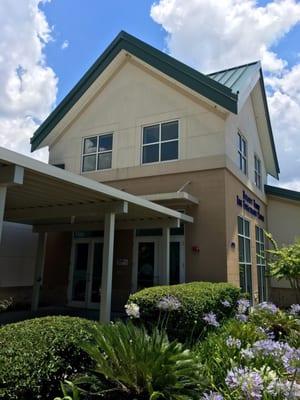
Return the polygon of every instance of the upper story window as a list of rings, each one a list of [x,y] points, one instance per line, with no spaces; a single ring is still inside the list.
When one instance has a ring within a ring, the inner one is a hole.
[[[179,125],[178,121],[173,121],[171,122],[161,123],[149,126],[143,127],[142,148],[142,164],[154,163],[159,162],[174,160],[178,160],[179,148]]]
[[[248,166],[247,165],[247,142],[245,138],[239,132],[238,134],[238,149],[239,163],[239,167],[242,172],[246,175],[247,175]]]
[[[110,169],[112,165],[112,155],[113,137],[112,133],[108,133],[110,134],[106,134],[85,138],[83,144],[82,163],[82,172],[94,171],[99,170]]]
[[[262,184],[261,167],[261,161],[256,154],[255,156],[254,154],[254,167],[255,181],[255,185],[260,189],[262,188]]]

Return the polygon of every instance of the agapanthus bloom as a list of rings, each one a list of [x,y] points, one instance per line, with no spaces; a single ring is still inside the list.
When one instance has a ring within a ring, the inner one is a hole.
[[[170,295],[166,296],[165,296],[158,302],[157,306],[160,310],[167,311],[173,311],[178,310],[181,306],[181,304],[179,300],[174,296]]]
[[[225,307],[227,308],[231,306],[231,304],[228,300],[225,300],[221,301],[221,304]]]
[[[209,393],[205,393],[202,397],[201,399],[204,400],[223,400],[223,396],[220,394],[219,393],[210,391]]]
[[[259,372],[254,371],[247,368],[240,368],[236,367],[229,371],[225,381],[230,389],[238,390],[243,396],[243,398],[247,399],[258,400],[262,398],[263,380]]]
[[[227,340],[226,341],[226,345],[229,347],[234,348],[238,348],[238,350],[241,346],[241,341],[239,339],[229,336]]]
[[[248,310],[250,306],[250,301],[246,299],[239,299],[237,303],[237,313],[240,314],[245,314]]]
[[[255,342],[253,345],[252,349],[255,355],[272,356],[276,357],[281,355],[282,353],[282,345],[280,342],[276,342],[270,339],[263,339],[265,340],[260,340]]]
[[[283,364],[287,372],[291,374],[300,374],[300,349],[297,349],[291,348],[286,350],[284,354],[282,360],[283,360]]]
[[[127,314],[130,318],[139,318],[140,316],[140,311],[139,306],[135,303],[129,303],[125,305],[125,309]]]
[[[206,314],[205,313],[203,319],[207,324],[212,326],[217,327],[220,325],[218,321],[217,320],[216,315],[212,312],[210,312]]]
[[[300,304],[294,304],[292,305],[291,305],[290,309],[289,313],[290,311],[290,314],[296,316],[300,314]]]
[[[263,302],[255,306],[255,310],[259,310],[267,312],[271,314],[274,314],[278,312],[279,310],[277,306],[272,303],[268,302]]]
[[[295,400],[300,398],[300,386],[298,383],[289,381],[287,380],[275,379],[268,385],[267,390],[268,393],[277,398],[279,396],[281,398]]]
[[[245,348],[247,349],[242,349],[241,352],[241,356],[248,360],[253,359],[255,357],[253,351],[249,348]]]
[[[244,314],[240,313],[237,313],[235,316],[237,320],[241,321],[242,322],[247,322],[248,318],[248,316]]]

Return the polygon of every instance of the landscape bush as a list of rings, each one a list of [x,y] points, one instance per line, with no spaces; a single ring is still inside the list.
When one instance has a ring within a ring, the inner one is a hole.
[[[204,319],[205,314],[213,312],[216,315],[217,321],[221,322],[233,315],[236,304],[240,296],[240,289],[230,284],[226,283],[195,282],[170,286],[160,286],[147,288],[129,296],[128,304],[137,304],[139,307],[139,321],[149,327],[157,325],[158,321],[165,323],[168,334],[170,338],[182,341],[186,341],[192,338],[197,339],[207,325]],[[175,307],[171,313],[166,310],[163,303],[163,299],[177,299],[181,307]]]
[[[55,316],[33,319],[7,325],[0,328],[0,398],[4,400],[27,400],[52,398],[60,392],[60,382],[92,366],[91,358],[81,349],[81,344],[91,338],[91,330],[95,323],[84,319],[64,316]]]
[[[198,399],[205,382],[201,372],[201,367],[196,354],[176,341],[170,342],[165,332],[155,329],[149,334],[144,327],[137,327],[131,322],[117,322],[116,324],[102,325],[98,324],[93,331],[93,341],[83,345],[89,356],[94,362],[95,366],[87,377],[81,377],[76,381],[63,385],[65,400],[69,394],[74,399],[78,398],[82,399],[99,398],[119,400],[131,399],[142,400],[156,399],[175,400]],[[78,385],[78,390],[74,384]]]

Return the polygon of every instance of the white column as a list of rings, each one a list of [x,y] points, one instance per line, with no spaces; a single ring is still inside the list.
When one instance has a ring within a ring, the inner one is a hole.
[[[162,263],[160,273],[159,281],[161,285],[169,285],[170,281],[170,228],[168,227],[163,227],[162,229],[163,233],[162,238]]]
[[[106,323],[110,321],[111,313],[111,305],[112,287],[113,265],[114,244],[115,218],[115,213],[111,212],[105,214],[104,227],[104,239],[103,252],[102,275],[101,289],[100,312],[100,323]]]
[[[36,257],[34,277],[33,290],[32,296],[31,311],[37,311],[39,303],[40,291],[42,281],[44,266],[45,255],[46,243],[47,234],[44,232],[40,232],[38,238],[37,252]]]
[[[7,190],[6,186],[0,186],[0,243],[1,245],[1,241],[3,229],[3,223],[5,207],[6,195]]]

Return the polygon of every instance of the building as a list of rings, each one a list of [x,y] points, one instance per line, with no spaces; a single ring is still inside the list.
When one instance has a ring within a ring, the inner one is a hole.
[[[34,184],[44,186],[25,193],[29,202],[14,204],[15,188],[9,189],[4,221],[31,224],[40,237],[38,249],[45,248],[44,263],[40,254],[35,273],[34,294],[41,287],[40,303],[92,308],[98,308],[104,294],[110,302],[109,293],[112,289],[112,310],[119,310],[127,300],[129,293],[143,287],[159,284],[199,280],[229,282],[239,286],[250,293],[254,302],[268,297],[263,229],[271,230],[274,235],[285,230],[291,237],[300,233],[299,224],[291,233],[285,216],[287,212],[299,219],[299,199],[288,201],[273,188],[266,185],[268,175],[278,178],[279,172],[260,62],[256,62],[207,75],[203,74],[122,31],[67,96],[37,130],[31,140],[32,151],[48,145],[50,166],[42,167],[23,158],[19,163],[16,155],[5,153],[0,163],[12,167],[21,165],[32,181],[24,178],[23,184],[31,190]],[[121,217],[116,225],[115,240],[107,234],[115,230],[109,220],[111,209],[102,213],[98,220],[95,216],[95,194],[87,190],[95,190],[103,196],[118,201]],[[108,245],[114,243],[114,255],[108,260]],[[285,210],[279,220],[276,209],[281,207]],[[73,200],[71,183],[78,185]],[[55,187],[52,181],[56,174],[59,180]],[[48,190],[52,203],[48,205]],[[15,287],[10,292],[16,297]]]

